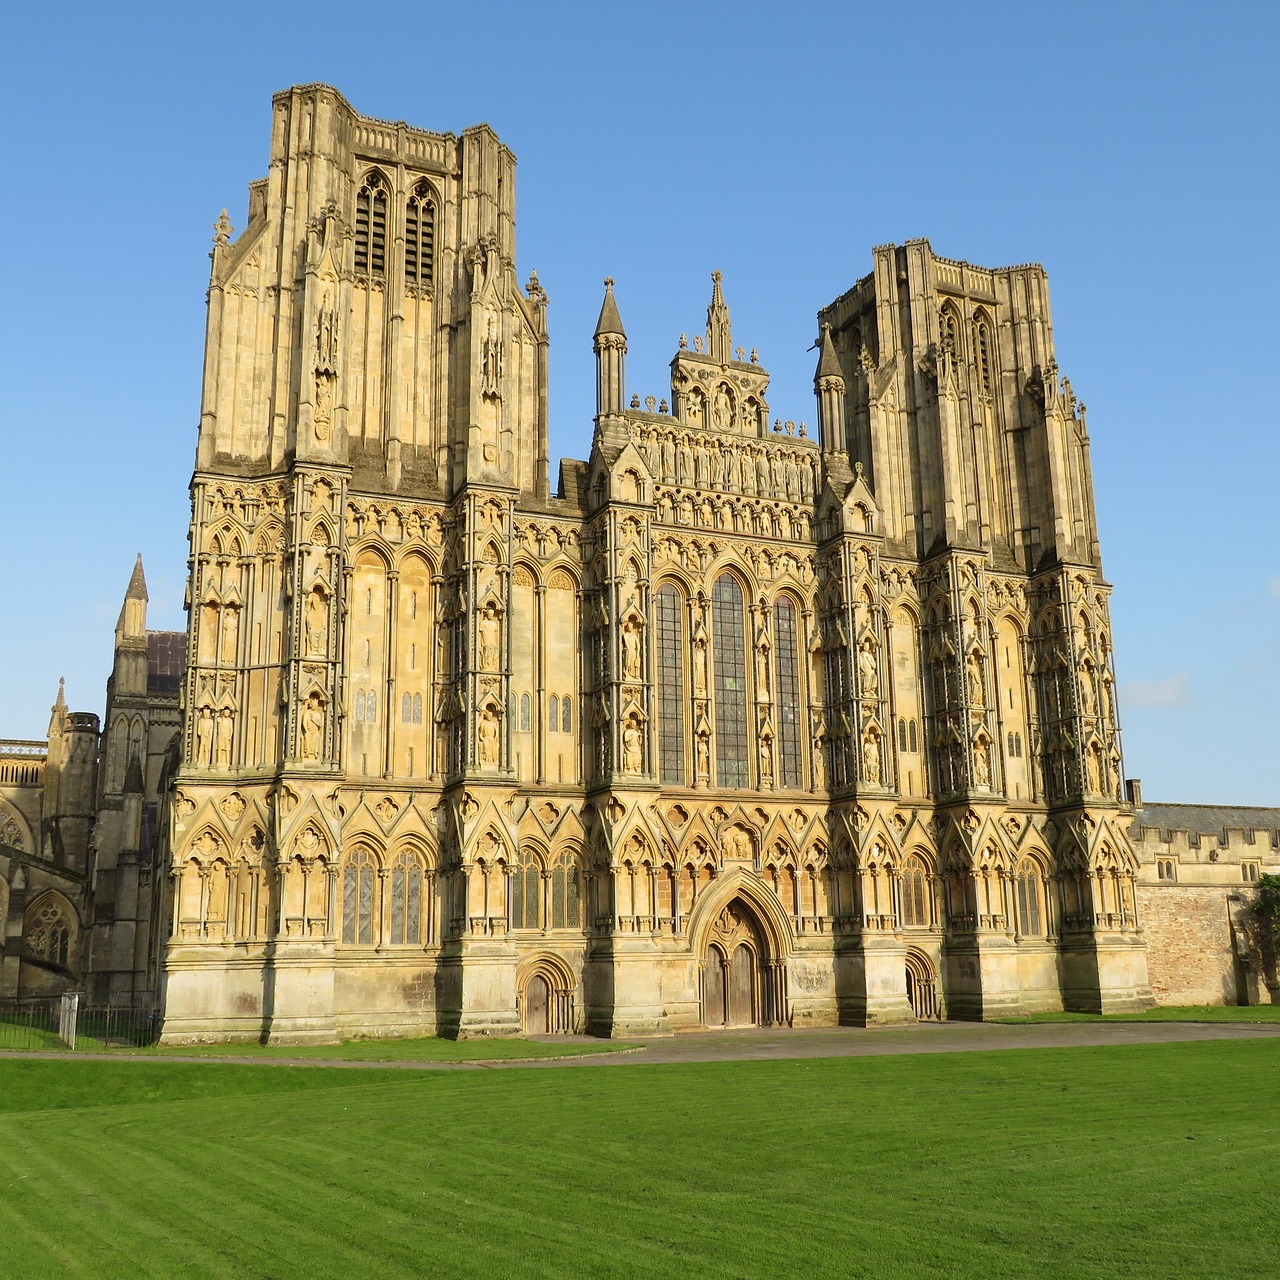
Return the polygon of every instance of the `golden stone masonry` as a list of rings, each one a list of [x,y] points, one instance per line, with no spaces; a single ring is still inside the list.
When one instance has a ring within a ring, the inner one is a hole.
[[[269,175],[249,186],[249,224],[236,236],[224,212],[215,227],[200,427],[192,494],[188,633],[148,632],[141,561],[122,608],[104,723],[56,704],[47,743],[0,743],[0,910],[6,920],[0,998],[82,989],[94,1000],[161,1004],[165,1041],[327,1042],[348,1034],[664,1033],[714,1026],[866,1024],[1054,1009],[1123,1012],[1162,1002],[1266,1000],[1240,925],[1249,882],[1279,863],[1280,811],[1148,805],[1123,778],[1109,608],[1096,528],[1085,410],[1055,362],[1045,271],[1035,264],[989,270],[936,256],[925,240],[875,248],[870,272],[820,312],[814,427],[774,412],[760,354],[736,342],[719,272],[701,333],[677,342],[667,398],[627,396],[625,331],[610,280],[594,336],[598,404],[588,462],[563,461],[553,486],[548,449],[548,297],[535,274],[521,287],[515,266],[515,159],[486,125],[444,135],[359,116],[333,88],[311,84],[274,97]]]

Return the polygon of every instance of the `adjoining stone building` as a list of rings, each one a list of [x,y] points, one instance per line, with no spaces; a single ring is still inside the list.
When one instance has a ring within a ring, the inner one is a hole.
[[[143,991],[162,965],[166,1039],[313,1041],[348,1034],[660,1033],[716,1025],[861,1023],[1045,1009],[1128,1010],[1203,984],[1182,959],[1155,849],[1124,791],[1108,606],[1097,536],[1084,409],[1056,366],[1045,274],[1036,264],[991,270],[938,257],[924,240],[874,249],[872,272],[820,313],[816,429],[773,413],[760,355],[735,342],[718,273],[702,334],[678,342],[664,399],[626,394],[626,334],[610,281],[596,328],[597,410],[589,460],[562,462],[553,490],[548,452],[547,293],[515,273],[514,158],[487,126],[444,135],[360,117],[333,88],[312,84],[274,97],[269,176],[250,185],[248,225],[235,240],[225,213],[215,231],[200,430],[192,492],[190,618],[179,714],[165,702],[141,779],[111,743],[122,680],[108,710],[98,881],[110,880],[88,980]],[[134,672],[129,715],[158,704]]]

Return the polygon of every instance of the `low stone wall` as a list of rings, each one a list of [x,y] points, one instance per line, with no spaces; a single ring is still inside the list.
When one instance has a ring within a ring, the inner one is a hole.
[[[1229,889],[1221,885],[1203,886],[1173,884],[1137,886],[1139,910],[1148,946],[1148,971],[1151,990],[1160,1005],[1228,1004],[1241,1003],[1230,916]]]

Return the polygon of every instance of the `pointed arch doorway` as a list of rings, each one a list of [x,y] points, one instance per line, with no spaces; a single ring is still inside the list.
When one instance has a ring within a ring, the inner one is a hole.
[[[770,959],[764,933],[750,905],[742,897],[735,897],[720,913],[711,928],[702,965],[703,981],[703,1024],[709,1028],[728,1028],[767,1025],[774,1021]]]

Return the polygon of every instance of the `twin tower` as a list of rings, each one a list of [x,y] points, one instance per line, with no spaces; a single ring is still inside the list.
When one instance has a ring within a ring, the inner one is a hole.
[[[1084,412],[1055,363],[1045,273],[1036,265],[990,270],[936,257],[924,240],[874,250],[872,271],[820,313],[816,432],[772,412],[758,352],[736,345],[717,273],[704,332],[675,351],[669,400],[627,398],[624,330],[610,283],[595,333],[599,401],[588,462],[564,461],[552,491],[547,442],[547,297],[535,275],[522,288],[514,267],[514,158],[487,126],[441,135],[359,116],[333,88],[313,84],[275,96],[269,176],[250,185],[249,222],[235,239],[224,213],[215,230],[200,434],[192,490],[190,626],[181,763],[163,824],[170,883],[164,951],[166,1039],[321,1041],[345,1034],[660,1033],[701,1026],[858,1023],[1059,1008],[1118,1010],[1150,1003],[1122,784],[1106,583],[1101,576]]]

